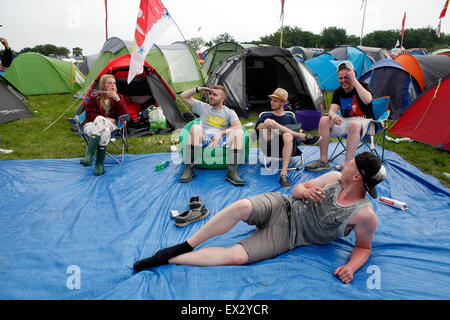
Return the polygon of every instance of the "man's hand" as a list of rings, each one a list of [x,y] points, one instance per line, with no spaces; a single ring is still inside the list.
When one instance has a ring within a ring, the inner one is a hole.
[[[213,136],[215,137],[212,137],[210,143],[209,142],[208,147],[213,148],[215,148],[217,146],[218,142],[219,141],[221,140],[223,135],[222,136],[222,132],[218,132],[218,133]]]
[[[347,284],[350,283],[353,279],[353,274],[354,272],[352,268],[347,265],[342,265],[344,266],[340,266],[334,271],[334,275],[338,277],[341,281]]]
[[[0,38],[0,42],[2,43],[5,48],[5,49],[9,49],[9,47],[8,40],[4,38]]]
[[[319,202],[321,203],[323,198],[325,198],[325,194],[324,190],[320,187],[316,186],[312,186],[314,187],[308,188],[303,192],[304,199],[308,199],[314,202]]]
[[[339,115],[335,114],[334,115],[330,115],[332,116],[330,117],[333,122],[333,123],[338,125],[342,123],[342,119]]]

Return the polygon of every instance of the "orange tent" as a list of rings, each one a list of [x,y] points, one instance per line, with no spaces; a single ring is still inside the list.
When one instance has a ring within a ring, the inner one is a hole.
[[[396,61],[402,65],[406,71],[412,75],[418,83],[422,91],[425,89],[425,81],[422,69],[418,61],[411,54],[407,53],[402,53],[394,60]]]

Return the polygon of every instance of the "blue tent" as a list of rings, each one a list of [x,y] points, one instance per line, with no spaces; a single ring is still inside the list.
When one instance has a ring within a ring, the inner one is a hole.
[[[421,91],[420,87],[416,80],[398,62],[392,59],[383,59],[376,62],[361,78],[362,81],[366,83],[371,87],[372,93],[374,98],[385,96],[390,96],[391,111],[390,118],[396,121],[405,112],[410,103],[416,99],[420,95]]]
[[[320,85],[323,90],[335,90],[340,86],[337,78],[337,65],[343,61],[347,60],[352,62],[355,68],[356,74],[358,79],[372,66],[374,62],[372,58],[363,51],[355,47],[349,46],[340,46],[326,53],[322,54],[317,57],[309,59],[305,63],[307,66],[316,77]]]

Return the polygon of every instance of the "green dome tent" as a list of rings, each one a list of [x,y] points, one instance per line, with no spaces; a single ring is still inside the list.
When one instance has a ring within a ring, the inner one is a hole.
[[[55,94],[56,93],[68,93],[76,91],[80,88],[85,79],[81,72],[73,63],[66,61],[41,55],[33,52],[28,52],[18,56],[4,74],[5,79],[6,79],[25,95]]]
[[[174,92],[178,94],[187,89],[199,86],[204,86],[206,79],[206,75],[202,69],[191,49],[184,42],[176,42],[170,45],[154,45],[147,55],[145,61],[155,68],[164,80]],[[124,55],[131,54],[133,42],[129,41],[123,41],[115,36],[106,41],[101,50],[97,59],[93,65],[89,70],[84,86],[77,92],[77,96],[84,97],[98,75],[110,61]]]

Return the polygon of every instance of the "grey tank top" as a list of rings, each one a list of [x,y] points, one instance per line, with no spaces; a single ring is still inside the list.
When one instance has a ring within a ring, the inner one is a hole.
[[[298,246],[312,244],[326,244],[346,235],[345,230],[347,225],[352,218],[361,208],[372,205],[369,199],[365,197],[353,204],[345,206],[338,205],[337,198],[342,188],[340,184],[338,183],[324,187],[325,197],[321,203],[317,203],[307,199],[296,199],[289,195],[285,195],[289,201],[291,206],[290,223],[290,248],[292,249]]]

